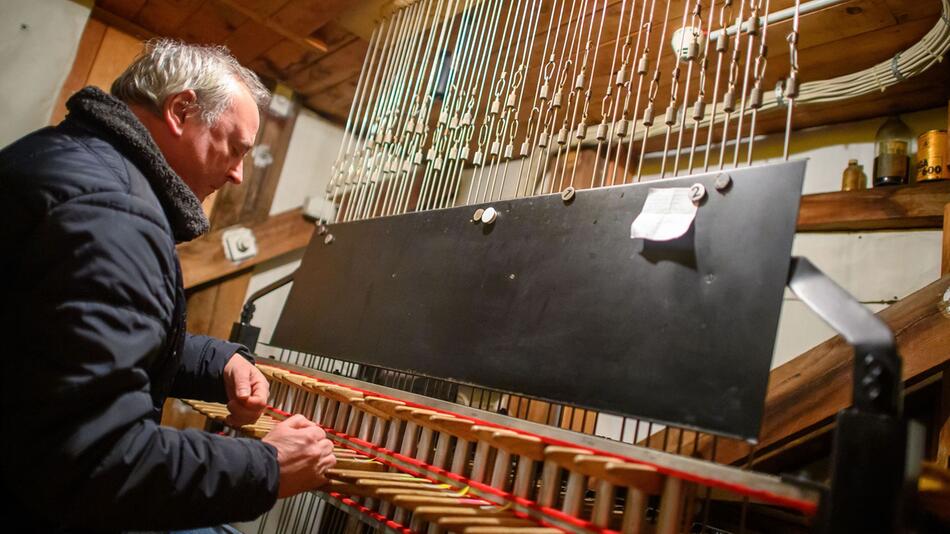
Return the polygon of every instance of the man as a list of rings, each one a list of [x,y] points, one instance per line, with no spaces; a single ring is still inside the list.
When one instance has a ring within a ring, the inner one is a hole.
[[[271,508],[276,499],[311,489],[325,482],[323,472],[334,464],[332,445],[318,426],[299,415],[286,420],[261,441],[224,437],[194,430],[181,431],[158,426],[160,410],[167,395],[228,402],[233,425],[255,421],[265,407],[269,389],[245,347],[185,332],[185,301],[175,243],[193,239],[209,229],[200,201],[228,182],[241,183],[243,158],[255,140],[261,107],[269,96],[256,77],[221,48],[191,46],[168,40],[148,42],[144,54],[112,85],[113,96],[88,86],[68,100],[68,117],[59,125],[32,133],[0,151],[0,245],[2,249],[0,324],[8,332],[2,370],[3,431],[2,478],[4,505],[31,528],[39,531],[74,530],[182,529],[251,519]]]

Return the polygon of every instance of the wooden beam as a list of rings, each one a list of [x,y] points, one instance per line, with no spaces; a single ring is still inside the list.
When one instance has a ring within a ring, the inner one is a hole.
[[[935,455],[935,462],[942,468],[950,468],[950,364],[944,366],[941,381],[939,398],[938,401],[940,405],[937,411],[937,418],[935,432],[937,441]]]
[[[936,427],[937,443],[935,460],[939,467],[946,468],[950,467],[950,364],[944,366],[941,382],[940,406],[937,415]],[[942,247],[942,258],[941,273],[945,276],[950,275],[950,202],[945,206]]]
[[[306,37],[297,35],[289,31],[281,25],[267,17],[262,16],[253,10],[246,7],[234,0],[213,0],[223,5],[238,12],[257,23],[262,25],[285,38],[294,42],[305,48],[313,50],[320,53],[325,53],[329,50],[329,46],[321,39],[314,37]]]
[[[801,232],[818,231],[855,231],[912,228],[942,228],[945,208],[950,201],[950,181],[892,187],[882,187],[859,191],[822,193],[802,196],[797,230]]]
[[[260,223],[248,225],[255,235],[259,253],[254,257],[237,264],[230,261],[225,257],[221,239],[224,230],[218,230],[195,240],[178,246],[178,251],[184,277],[185,288],[190,289],[219,280],[224,277],[261,263],[304,248],[310,241],[315,225],[303,217],[301,209],[295,209],[275,215]]]
[[[91,11],[91,18],[99,20],[106,24],[143,41],[158,37],[159,35],[129,20],[97,6]]]
[[[788,441],[799,434],[827,423],[841,410],[852,405],[853,349],[839,335],[811,349],[795,359],[773,370],[770,375],[759,445],[760,450]],[[894,331],[899,353],[903,361],[903,378],[905,383],[918,381],[940,372],[950,361],[950,303],[947,292],[950,287],[950,274],[902,299],[877,314]],[[747,444],[731,440],[719,440],[716,462],[734,463],[743,459],[749,453]]]
[[[950,274],[950,203],[947,203],[944,207],[943,229],[942,236],[942,251],[941,274],[943,275]]]

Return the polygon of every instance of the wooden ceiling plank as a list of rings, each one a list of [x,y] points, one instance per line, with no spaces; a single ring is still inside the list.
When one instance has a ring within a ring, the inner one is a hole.
[[[146,40],[157,37],[159,35],[131,21],[97,6],[91,11],[91,17],[96,19],[127,34],[142,40]]]
[[[900,22],[905,22],[911,20],[928,17],[938,17],[941,12],[940,2],[928,0],[927,1],[889,0],[885,0],[893,16]]]
[[[363,60],[368,52],[368,43],[358,38],[340,49],[332,55],[321,59],[309,67],[290,79],[290,84],[303,94],[311,94],[316,93],[359,74],[362,68]]]
[[[185,23],[201,6],[206,0],[179,0],[175,1],[165,0],[147,0],[146,4],[132,21],[161,36],[175,36]]]
[[[98,0],[95,4],[96,8],[102,9],[122,18],[129,20],[133,20],[139,13],[142,8],[145,4],[147,0]]]
[[[349,113],[351,104],[354,98],[358,81],[358,75],[339,83],[321,92],[306,98],[305,102],[307,106],[316,111],[321,115],[331,120],[340,124],[344,123]]]
[[[183,25],[177,36],[186,41],[205,44],[222,44],[239,28],[249,21],[246,17],[215,2],[205,2]]]
[[[351,0],[291,0],[272,16],[271,20],[293,34],[303,36],[309,36],[337,16],[347,7],[351,4]]]
[[[246,23],[237,28],[233,33],[224,40],[224,44],[241,63],[248,66],[258,57],[272,47],[283,41],[284,37],[265,26],[255,21],[249,19]]]
[[[291,0],[235,0],[235,2],[265,18],[269,17],[285,6]]]
[[[211,0],[220,3],[226,6],[237,11],[252,20],[267,27],[271,30],[285,38],[294,42],[303,47],[308,48],[320,53],[325,53],[329,47],[320,39],[312,37],[303,36],[292,31],[271,17],[264,17],[243,5],[235,0]]]

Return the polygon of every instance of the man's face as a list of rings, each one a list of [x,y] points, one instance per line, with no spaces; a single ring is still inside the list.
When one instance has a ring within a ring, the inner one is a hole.
[[[233,97],[230,105],[211,126],[204,123],[196,110],[185,115],[181,125],[180,135],[171,154],[166,153],[166,157],[173,168],[201,201],[228,182],[239,184],[243,181],[243,158],[253,145],[259,126],[258,107],[247,90],[242,86]]]

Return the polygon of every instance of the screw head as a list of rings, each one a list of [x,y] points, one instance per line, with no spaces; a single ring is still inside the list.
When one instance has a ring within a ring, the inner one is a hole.
[[[563,201],[567,202],[573,199],[575,195],[576,191],[573,187],[567,187],[561,192],[561,196]]]
[[[732,182],[731,176],[726,173],[720,173],[717,177],[714,184],[715,188],[719,191],[723,191],[727,189],[731,186]]]
[[[476,224],[480,222],[481,222],[482,216],[485,210],[483,208],[480,208],[476,209],[472,217],[472,222]]]
[[[690,188],[690,199],[694,202],[698,202],[702,200],[706,195],[706,190],[704,186],[700,183],[694,183]]]
[[[327,245],[331,244],[334,240],[334,236],[331,234],[327,234],[324,239],[324,243]]]
[[[497,211],[492,207],[488,207],[483,211],[481,218],[482,223],[487,224],[492,224],[496,220],[497,216]]]

